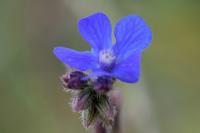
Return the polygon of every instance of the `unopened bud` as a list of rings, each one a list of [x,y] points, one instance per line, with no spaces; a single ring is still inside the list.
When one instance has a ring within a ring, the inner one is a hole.
[[[97,92],[104,93],[105,93],[112,89],[113,84],[115,80],[114,78],[107,76],[100,76],[102,77],[98,77],[94,82],[94,88]]]
[[[75,72],[72,72],[68,74],[68,73],[62,76],[61,79],[63,83],[63,86],[66,88],[78,90],[82,88],[87,82],[87,81],[81,79],[86,76],[83,72],[77,71],[73,71]]]

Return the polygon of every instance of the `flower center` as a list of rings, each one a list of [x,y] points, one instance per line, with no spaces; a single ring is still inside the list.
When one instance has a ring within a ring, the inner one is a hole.
[[[108,49],[106,50],[104,50],[100,51],[99,55],[99,59],[100,65],[104,70],[110,71],[113,67],[115,65],[116,57],[113,52],[112,50]]]

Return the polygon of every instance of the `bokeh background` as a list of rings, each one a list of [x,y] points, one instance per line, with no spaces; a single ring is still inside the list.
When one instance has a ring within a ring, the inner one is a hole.
[[[69,105],[70,98],[70,94],[63,91],[59,78],[65,71],[64,65],[56,59],[52,52],[53,47],[61,45],[79,50],[88,50],[89,46],[80,36],[77,29],[77,21],[81,18],[98,11],[105,12],[112,20],[113,28],[118,19],[129,14],[138,14],[144,18],[151,27],[153,34],[153,41],[151,46],[143,52],[142,69],[142,73],[140,82],[136,84],[126,84],[118,82],[116,85],[123,96],[122,121],[122,127],[123,133],[200,133],[200,127],[200,49],[200,1],[196,0],[1,0],[0,3],[0,133],[89,133],[93,130],[85,130],[81,124],[79,114],[72,112]]]

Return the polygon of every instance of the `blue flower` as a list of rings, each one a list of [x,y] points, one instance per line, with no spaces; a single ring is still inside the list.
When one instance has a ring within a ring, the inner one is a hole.
[[[54,52],[58,59],[72,67],[82,71],[92,70],[91,76],[99,76],[106,75],[114,77],[122,81],[130,83],[134,83],[138,81],[140,74],[141,53],[144,49],[148,47],[152,40],[152,34],[150,29],[143,19],[139,16],[135,15],[130,15],[123,18],[116,24],[114,33],[116,40],[113,46],[112,39],[112,29],[111,24],[108,18],[105,14],[101,13],[96,13],[84,18],[79,21],[78,26],[80,33],[85,40],[92,46],[91,51],[85,51],[81,52],[77,51],[67,48],[61,47],[55,47]]]

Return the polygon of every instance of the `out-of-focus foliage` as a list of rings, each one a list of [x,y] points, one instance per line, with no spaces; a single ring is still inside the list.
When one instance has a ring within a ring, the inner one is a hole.
[[[98,11],[105,12],[112,20],[113,25],[120,18],[129,14],[138,14],[144,18],[150,26],[153,32],[153,42],[149,49],[146,49],[143,55],[142,68],[142,76],[140,82],[136,85],[128,85],[120,83],[116,85],[122,93],[124,98],[124,102],[122,112],[122,128],[124,133],[195,133],[200,132],[199,124],[200,122],[200,107],[199,103],[200,85],[199,86],[200,64],[199,60],[200,54],[200,25],[199,27],[200,19],[199,15],[200,9],[200,2],[196,0],[92,0],[58,0],[54,1],[48,0],[1,0],[0,5],[0,104],[0,132],[5,133],[76,133],[91,132],[84,130],[79,119],[79,115],[72,112],[68,104],[70,95],[63,92],[59,79],[59,76],[65,72],[65,67],[56,59],[52,53],[53,47],[61,45],[79,50],[85,50],[89,48],[88,44],[80,37],[77,28],[77,23],[78,19]]]

